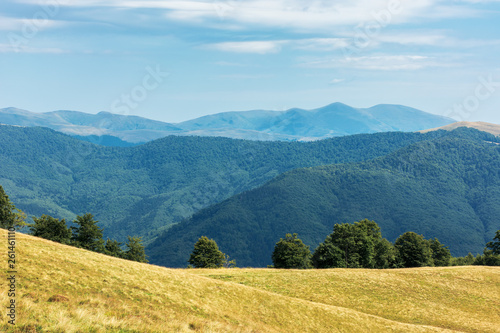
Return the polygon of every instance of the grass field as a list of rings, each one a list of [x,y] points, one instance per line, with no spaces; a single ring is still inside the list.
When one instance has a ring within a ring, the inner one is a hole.
[[[425,133],[436,130],[442,129],[450,131],[460,127],[466,127],[473,128],[477,129],[481,131],[488,132],[496,136],[500,136],[500,125],[484,122],[474,122],[460,121],[462,122],[457,122],[437,128],[420,131],[421,133]]]
[[[9,325],[5,310],[0,313],[0,331],[11,332],[288,332],[425,332],[429,331],[500,332],[500,268],[484,267],[461,267],[385,270],[346,269],[322,270],[222,269],[218,270],[170,269],[118,259],[66,246],[26,235],[17,234],[16,326]],[[6,281],[7,269],[7,232],[0,230],[4,263],[2,281]],[[8,305],[7,282],[2,282],[0,294],[0,303],[4,309]]]

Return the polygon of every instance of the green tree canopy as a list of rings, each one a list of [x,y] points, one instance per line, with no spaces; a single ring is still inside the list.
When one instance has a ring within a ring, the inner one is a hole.
[[[493,239],[493,241],[488,242],[486,245],[486,249],[488,249],[492,251],[492,254],[499,255],[500,255],[500,230],[497,230],[495,235]]]
[[[98,221],[94,220],[93,215],[89,213],[82,216],[77,216],[73,222],[78,226],[76,227],[71,227],[73,232],[72,236],[72,240],[76,246],[89,250],[96,252],[104,252],[103,230],[97,225]]]
[[[324,242],[320,244],[315,250],[312,259],[313,266],[316,268],[325,268],[346,267],[344,252],[335,245],[331,235],[328,235]]]
[[[6,229],[12,227],[21,227],[25,225],[24,218],[25,218],[25,214],[16,208],[14,204],[10,200],[8,196],[5,192],[2,186],[0,184],[0,228]]]
[[[397,268],[397,252],[394,246],[391,242],[384,238],[382,238],[376,243],[375,248],[375,254],[374,258],[375,264],[375,268],[383,269],[388,268]]]
[[[292,234],[286,234],[285,239],[281,238],[276,244],[272,256],[273,264],[275,268],[292,268],[303,269],[311,267],[311,253],[308,246],[307,246],[298,238],[296,233]]]
[[[144,247],[142,243],[142,237],[134,237],[128,236],[127,249],[124,254],[124,258],[130,260],[146,263],[148,262],[147,257],[145,253]]]
[[[430,239],[428,240],[430,247],[432,251],[432,258],[434,266],[449,266],[451,263],[451,255],[450,251],[448,247],[441,244],[437,238],[433,238],[435,239]]]
[[[122,243],[118,242],[118,241],[113,239],[113,240],[108,238],[105,244],[105,248],[104,253],[108,255],[120,258],[124,258],[125,253],[124,252],[121,247]]]
[[[500,266],[500,230],[497,230],[495,236],[492,241],[488,242],[484,250],[483,255],[478,255],[475,259],[473,264],[475,265],[496,266]]]
[[[394,244],[398,252],[398,259],[401,263],[403,267],[416,267],[431,266],[433,265],[432,258],[432,251],[429,242],[426,241],[422,235],[419,235],[413,232],[406,232],[397,238]]]
[[[205,236],[201,236],[198,240],[194,245],[194,248],[192,252],[188,261],[190,264],[197,268],[219,268],[223,266],[226,259],[225,254],[219,250],[217,244],[214,240],[209,238]]]
[[[71,241],[71,235],[72,237],[71,229],[66,225],[66,221],[63,219],[57,219],[47,215],[43,215],[38,218],[34,217],[33,219],[34,223],[28,225],[31,235],[39,237],[61,243],[65,244],[69,244]]]
[[[341,267],[354,268],[358,267],[371,268],[382,268],[393,267],[395,255],[394,250],[390,242],[382,238],[379,226],[373,221],[366,219],[350,224],[351,223],[335,224],[333,232],[318,247],[315,251],[313,257],[313,263],[316,268],[328,268]]]

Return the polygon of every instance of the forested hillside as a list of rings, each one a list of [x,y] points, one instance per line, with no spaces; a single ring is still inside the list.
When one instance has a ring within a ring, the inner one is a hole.
[[[208,137],[168,137],[135,147],[104,147],[81,141],[46,128],[31,128],[0,126],[0,183],[17,207],[26,212],[29,216],[47,214],[57,218],[74,219],[77,214],[92,213],[104,228],[104,235],[124,242],[126,235],[141,235],[152,239],[157,232],[189,216],[200,209],[261,185],[282,173],[295,168],[337,163],[362,161],[384,155],[416,142],[447,135],[443,130],[426,134],[412,133],[384,133],[343,137],[308,143],[290,142],[260,142]]]
[[[215,239],[221,250],[235,260],[240,267],[249,266],[264,266],[271,263],[271,253],[276,242],[287,233],[296,233],[312,250],[330,234],[335,223],[353,222],[366,218],[376,221],[381,228],[383,236],[392,241],[407,230],[422,234],[427,238],[436,237],[444,244],[449,246],[453,255],[465,255],[469,252],[479,253],[500,227],[500,157],[499,137],[472,129],[459,128],[443,136],[416,143],[380,158],[364,162],[306,168],[290,171],[274,179],[262,187],[235,196],[221,203],[202,210],[189,219],[174,226],[148,247],[151,263],[176,267],[186,266],[189,254],[196,240],[203,235]]]

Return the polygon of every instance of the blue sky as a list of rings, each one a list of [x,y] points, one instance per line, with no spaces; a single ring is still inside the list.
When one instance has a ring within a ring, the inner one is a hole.
[[[66,109],[94,113],[104,110],[122,114],[132,114],[173,123],[223,111],[260,109],[283,110],[294,107],[310,109],[338,101],[356,107],[369,107],[381,103],[402,104],[436,114],[450,116],[458,120],[500,122],[500,0],[352,0],[348,1],[300,0],[172,0],[102,0],[2,0],[0,4],[0,108],[12,106],[37,112]]]

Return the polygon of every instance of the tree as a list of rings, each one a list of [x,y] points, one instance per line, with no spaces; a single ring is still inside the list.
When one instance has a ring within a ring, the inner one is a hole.
[[[39,237],[61,243],[65,244],[69,244],[71,241],[71,235],[72,237],[71,229],[67,227],[65,219],[57,219],[47,215],[43,215],[38,218],[34,217],[33,219],[34,223],[28,225],[31,235]]]
[[[500,255],[500,230],[497,230],[494,239],[493,237],[493,241],[489,242],[486,244],[486,248],[492,251],[492,254],[499,255]]]
[[[473,265],[475,260],[474,256],[469,252],[467,256],[463,257],[452,257],[451,260],[451,265],[454,266],[460,266]]]
[[[285,239],[281,238],[276,244],[272,256],[273,264],[275,268],[288,268],[286,269],[295,268],[300,269],[311,268],[311,253],[308,246],[307,246],[298,238],[296,233],[292,234],[286,234]]]
[[[220,251],[218,247],[216,242],[212,239],[207,238],[206,236],[201,236],[198,240],[194,245],[193,253],[192,252],[188,261],[190,264],[196,268],[218,268],[222,267],[226,259],[225,254]]]
[[[225,259],[224,260],[223,267],[226,268],[232,268],[236,267],[236,260],[234,259],[230,259],[230,257],[228,255],[224,254]]]
[[[434,266],[450,266],[451,262],[451,254],[449,248],[440,243],[437,238],[432,239],[428,240],[430,248],[431,248],[432,252],[432,257]]]
[[[388,268],[397,268],[397,252],[393,244],[384,238],[378,241],[375,246],[375,254],[374,258],[375,264],[375,268],[383,269]]]
[[[124,254],[124,258],[130,260],[144,263],[148,263],[147,256],[146,256],[144,247],[142,243],[142,237],[134,237],[128,236],[128,243],[126,244],[127,248],[127,249]]]
[[[473,264],[475,265],[496,266],[500,266],[500,230],[498,230],[494,236],[493,241],[487,243],[484,251],[483,255],[478,255],[475,259]]]
[[[485,250],[483,255],[477,255],[474,261],[473,265],[492,266],[500,266],[500,255],[497,255],[493,254],[491,250]]]
[[[103,230],[97,225],[98,221],[94,220],[93,215],[89,213],[82,216],[79,216],[72,222],[78,225],[77,227],[71,227],[73,233],[72,236],[72,240],[75,245],[82,248],[96,252],[104,252]]]
[[[403,267],[415,267],[432,266],[432,251],[429,244],[422,235],[419,235],[413,232],[406,232],[397,238],[394,245],[398,252],[398,257]]]
[[[322,243],[316,248],[312,257],[312,263],[315,268],[325,268],[346,267],[346,264],[344,260],[344,252],[334,245],[334,243],[332,239],[332,235],[328,235],[324,243]]]
[[[115,240],[112,240],[108,238],[105,244],[104,251],[105,254],[116,257],[120,258],[124,258],[125,254],[121,247],[122,243],[119,242]]]
[[[354,268],[358,267],[371,268],[382,268],[393,267],[394,261],[394,251],[391,243],[382,238],[379,226],[373,221],[366,219],[350,224],[351,223],[335,224],[332,233],[318,247],[315,251],[313,257],[313,263],[316,268],[332,268],[339,267]]]
[[[2,186],[0,184],[0,228],[6,229],[11,227],[18,228],[26,225],[24,221],[25,217],[24,213],[15,207],[15,206],[10,200],[8,196],[5,192]]]

